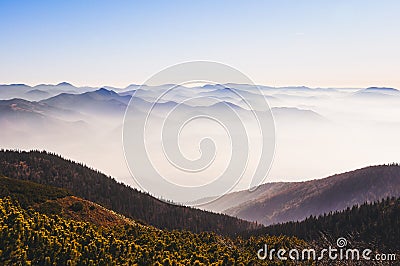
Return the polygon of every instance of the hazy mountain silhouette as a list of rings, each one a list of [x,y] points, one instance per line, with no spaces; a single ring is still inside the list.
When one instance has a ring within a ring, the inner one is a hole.
[[[63,93],[45,100],[40,101],[40,103],[44,103],[49,105],[67,109],[78,110],[83,113],[94,115],[98,115],[101,114],[105,115],[120,114],[124,113],[127,105],[131,97],[129,96],[121,96],[113,91],[102,88],[95,91],[83,93],[84,94],[73,94]]]
[[[302,182],[272,183],[262,185],[254,192],[242,191],[229,194],[207,205],[203,206],[205,209],[217,211],[251,221],[257,221],[266,225],[290,221],[302,220],[311,215],[318,215],[333,211],[342,210],[348,207],[366,202],[373,202],[388,197],[396,197],[400,196],[400,166],[396,165],[382,165],[369,167],[317,180]]]

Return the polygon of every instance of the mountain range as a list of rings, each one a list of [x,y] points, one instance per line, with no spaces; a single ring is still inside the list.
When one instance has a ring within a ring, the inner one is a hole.
[[[0,146],[9,149],[44,149],[80,161],[113,176],[118,180],[135,187],[125,162],[122,139],[124,124],[124,115],[129,101],[134,115],[145,116],[157,100],[156,106],[152,109],[157,125],[162,125],[171,110],[176,111],[168,118],[177,124],[189,116],[198,116],[211,117],[215,114],[225,118],[234,117],[223,112],[233,111],[240,115],[240,121],[248,128],[247,135],[250,140],[257,141],[257,125],[253,123],[253,115],[266,115],[265,99],[269,103],[274,120],[274,125],[269,132],[276,142],[274,163],[271,168],[268,176],[271,181],[294,181],[321,178],[329,174],[355,168],[360,166],[398,161],[398,151],[394,148],[400,144],[399,138],[400,126],[398,121],[400,101],[397,89],[376,87],[355,89],[292,87],[279,88],[241,84],[222,84],[198,86],[193,88],[179,86],[157,101],[158,94],[171,85],[153,86],[131,85],[125,88],[99,87],[80,87],[65,82],[55,85],[47,85],[29,86],[22,84],[0,85],[0,140]],[[209,122],[196,127],[196,123],[189,123],[183,132],[182,150],[189,151],[196,150],[197,144],[192,141],[200,134],[208,133],[217,140],[224,138]],[[240,190],[248,187],[250,174],[257,163],[250,157],[248,172],[234,190]],[[248,110],[244,100],[235,94],[240,94],[254,103],[255,110]],[[223,169],[222,160],[217,160],[216,169]],[[366,92],[370,101],[357,96]],[[151,148],[148,153],[161,154],[158,150]],[[216,153],[225,159],[225,149]],[[167,169],[168,165],[160,162],[159,167]],[[27,98],[26,93],[36,96]],[[261,143],[252,143],[257,148]],[[147,143],[158,143],[153,139]],[[363,152],[367,146],[370,152]]]
[[[301,221],[312,215],[316,216],[331,212],[343,210],[354,205],[360,205],[366,202],[370,203],[388,197],[400,197],[400,166],[396,164],[390,165],[373,166],[335,175],[321,179],[302,182],[289,182],[269,183],[261,185],[253,192],[245,191],[241,191],[228,194],[206,205],[202,206],[203,209],[224,213],[235,217],[268,225],[292,221]]]

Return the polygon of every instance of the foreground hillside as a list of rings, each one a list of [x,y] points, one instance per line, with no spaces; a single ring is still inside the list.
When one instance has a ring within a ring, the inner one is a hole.
[[[294,238],[280,237],[270,237],[254,238],[244,241],[239,239],[233,240],[219,236],[213,233],[194,234],[186,231],[163,231],[153,227],[136,224],[110,228],[97,227],[90,223],[64,219],[56,215],[49,216],[23,209],[14,201],[9,198],[2,198],[0,202],[0,265],[129,265],[267,265],[266,262],[257,260],[255,250],[266,243],[272,247],[295,247],[304,246],[305,243]]]
[[[154,227],[141,224],[91,202],[77,198],[63,189],[37,184],[32,182],[0,177],[0,265],[264,265],[268,262],[257,260],[256,251],[265,244],[275,248],[286,247],[304,247],[306,243],[294,237],[259,237],[246,239],[222,237],[214,233],[206,233],[195,234],[188,231],[173,231],[161,230]],[[276,259],[272,263],[280,264]]]
[[[261,185],[254,192],[242,191],[229,194],[208,205],[203,207],[208,210],[219,211],[229,215],[252,221],[257,221],[266,225],[291,221],[302,220],[312,215],[315,216],[344,209],[367,202],[372,202],[380,200],[387,197],[400,197],[400,166],[396,164],[389,165],[372,166],[341,174],[336,175],[322,179],[303,182],[281,183],[273,183]]]
[[[92,201],[112,210],[122,214],[130,218],[141,221],[161,229],[183,229],[198,232],[211,231],[219,234],[230,235],[257,227],[254,223],[249,222],[231,217],[227,215],[223,215],[186,207],[166,203],[123,184],[116,181],[115,180],[85,166],[62,158],[56,155],[43,152],[34,151],[30,152],[8,151],[0,151],[0,174],[12,178],[23,180],[29,180],[37,183],[44,184],[61,188],[68,190],[76,196]]]
[[[336,238],[344,236],[350,240],[351,247],[364,248],[374,248],[374,250],[398,252],[399,225],[399,209],[400,199],[390,199],[370,205],[366,204],[342,212],[322,216],[318,218],[311,217],[305,221],[276,225],[243,233],[244,238],[239,237],[233,238],[225,237],[209,232],[197,234],[186,231],[175,231],[162,230],[134,221],[92,202],[75,197],[69,192],[63,189],[35,183],[29,181],[0,177],[0,265],[313,265],[306,261],[280,261],[275,257],[271,260],[259,260],[256,255],[258,249],[266,244],[270,249],[313,248],[320,249],[335,243]],[[317,265],[330,265],[333,263],[325,258]],[[359,265],[346,261],[335,265]],[[308,239],[306,243],[298,238]],[[393,265],[389,263],[376,265]]]
[[[254,250],[266,244],[276,247],[303,247],[306,243],[293,237],[260,237],[243,240],[239,238],[233,239],[212,233],[195,234],[187,231],[172,231],[162,230],[136,222],[94,203],[76,197],[63,189],[35,183],[30,181],[18,180],[0,176],[0,265],[154,265],[259,265],[263,261],[258,261]]]

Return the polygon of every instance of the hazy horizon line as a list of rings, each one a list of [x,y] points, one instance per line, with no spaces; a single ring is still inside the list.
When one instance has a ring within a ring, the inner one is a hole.
[[[56,86],[64,84],[66,85],[70,85],[76,88],[102,88],[121,89],[125,89],[131,86],[147,86],[152,87],[159,86],[168,85],[168,83],[156,85],[151,85],[135,83],[131,83],[124,87],[111,85],[102,85],[98,86],[92,85],[75,85],[71,82],[67,81],[63,81],[56,83],[39,83],[35,84],[29,83],[22,83],[18,82],[14,83],[0,83],[0,86],[27,86],[32,88],[40,86]],[[281,85],[277,86],[262,84],[250,84],[232,83],[216,84],[210,83],[206,83],[201,86],[194,86],[197,87],[201,87],[207,85],[225,85],[230,84],[241,85],[258,86],[276,88],[299,88],[303,87],[313,89],[353,89],[374,88],[392,88],[397,89],[397,86],[374,85],[366,86],[318,86],[296,85]],[[184,87],[191,88],[183,85],[176,84],[172,85],[178,85]]]

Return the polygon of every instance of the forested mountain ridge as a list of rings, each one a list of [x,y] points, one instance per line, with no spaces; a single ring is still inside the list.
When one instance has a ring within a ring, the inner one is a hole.
[[[112,178],[85,166],[46,152],[34,151],[29,152],[17,151],[8,151],[0,150],[0,174],[12,178],[31,181],[42,184],[63,188],[77,196],[94,202],[136,220],[142,221],[161,229],[183,229],[198,232],[210,231],[225,235],[234,235],[241,231],[257,228],[256,224],[228,216],[177,205],[169,204],[116,181]]]
[[[217,211],[218,210],[229,215],[252,221],[257,221],[266,225],[291,221],[303,220],[312,215],[316,216],[333,211],[342,210],[352,206],[366,202],[373,202],[388,197],[400,197],[400,166],[396,164],[385,165],[371,166],[331,176],[321,179],[299,182],[266,183],[260,186],[253,192],[245,191],[234,192],[226,195],[204,207],[204,209]]]
[[[345,237],[350,241],[357,243],[363,243],[369,245],[370,248],[376,248],[381,250],[399,252],[400,250],[400,198],[387,198],[373,203],[365,203],[361,205],[356,205],[343,211],[333,212],[318,216],[311,216],[303,221],[291,222],[273,225],[259,229],[250,231],[246,233],[247,237],[251,236],[270,235],[280,235],[295,236],[310,241],[322,242],[327,238],[333,241],[340,237]]]

